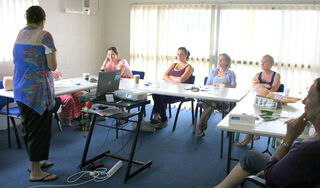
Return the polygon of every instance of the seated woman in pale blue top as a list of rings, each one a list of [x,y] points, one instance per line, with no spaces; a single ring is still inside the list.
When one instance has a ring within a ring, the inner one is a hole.
[[[218,68],[213,69],[210,73],[208,79],[206,83],[206,85],[211,86],[219,86],[224,83],[225,87],[234,88],[236,87],[236,77],[235,73],[231,70],[229,70],[231,62],[231,60],[230,56],[224,53],[219,55],[218,66]],[[215,101],[204,101],[203,103],[203,107],[204,111],[202,113],[198,124],[197,129],[198,136],[202,137],[205,135],[203,131],[207,129],[207,122],[211,115],[214,109],[218,107],[219,106],[219,102]]]
[[[219,77],[218,74],[220,68],[216,68],[211,71],[207,81],[206,84],[207,85],[219,86],[222,82],[226,87],[232,87],[233,89],[236,85],[236,77],[235,73],[231,70],[227,69],[225,72],[225,76],[223,77]]]

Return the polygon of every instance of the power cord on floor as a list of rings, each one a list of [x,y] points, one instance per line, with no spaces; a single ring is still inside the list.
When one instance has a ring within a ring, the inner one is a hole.
[[[44,185],[32,186],[28,188],[48,187],[64,187],[79,186],[88,183],[92,181],[97,182],[97,183],[102,182],[108,179],[121,168],[123,164],[122,161],[118,161],[108,172],[107,168],[98,168],[93,171],[80,171],[72,175],[67,178],[67,183],[69,183],[70,184],[62,185]],[[87,175],[88,175],[92,178],[88,180],[80,183],[76,183],[77,181]]]
[[[107,170],[106,168],[102,168],[106,170],[101,171],[97,169],[93,171],[80,171],[74,174],[73,174],[67,178],[67,183],[69,184],[63,185],[64,184],[58,185],[40,185],[28,187],[30,188],[49,187],[67,187],[78,186],[91,182],[91,181],[100,182],[104,181],[110,178],[106,174]],[[75,183],[79,180],[85,176],[87,176],[88,174],[91,178],[89,180],[79,183]],[[77,177],[74,179],[72,178]]]

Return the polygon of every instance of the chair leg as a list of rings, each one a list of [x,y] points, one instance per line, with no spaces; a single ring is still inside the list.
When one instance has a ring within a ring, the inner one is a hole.
[[[275,148],[276,146],[276,138],[274,136],[272,139],[272,148]]]
[[[7,125],[8,139],[8,147],[11,148],[11,140],[10,127],[9,118],[7,121]]]
[[[169,105],[169,118],[173,117],[172,116],[171,109],[171,104],[167,104]]]
[[[193,123],[193,135],[196,131],[197,122],[198,116],[198,111],[199,107],[197,103],[195,110],[195,119]]]
[[[154,108],[153,106],[152,111],[150,116],[150,120],[151,120],[154,112]]]
[[[240,133],[234,133],[236,134],[233,140],[233,143],[238,142],[239,142],[239,139]]]
[[[177,121],[181,106],[183,103],[184,102],[180,102],[179,106],[177,110],[174,123],[172,131],[175,131]]]
[[[225,110],[223,109],[222,110],[221,114],[222,112],[222,120],[224,118],[226,114]],[[223,107],[224,108],[225,104],[225,102],[222,102],[222,109]]]
[[[191,104],[192,118],[192,122],[193,124],[195,120],[194,113],[194,100],[191,100]]]
[[[16,124],[13,117],[10,117],[14,130],[17,143],[19,150],[21,148],[21,144],[20,140],[19,135]]]
[[[251,135],[251,149],[253,149],[254,140],[253,139],[254,135]]]
[[[58,115],[56,111],[54,114],[54,115],[56,119],[59,131],[62,132],[62,128],[60,120]]]

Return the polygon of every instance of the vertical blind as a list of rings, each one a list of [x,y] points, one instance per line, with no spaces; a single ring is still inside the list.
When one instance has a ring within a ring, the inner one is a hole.
[[[251,79],[257,72],[261,71],[260,64],[261,57],[268,54],[274,57],[275,63],[273,70],[280,73],[282,83],[293,91],[303,91],[319,74],[320,59],[319,58],[320,50],[319,46],[320,42],[320,8],[315,6],[292,5],[280,6],[272,5],[246,6],[227,6],[221,7],[220,16],[220,26],[219,51],[225,51],[230,54],[235,63],[232,66],[237,75],[238,83],[244,87],[250,85]]]
[[[1,0],[0,3],[0,62],[12,62],[12,55],[13,45],[20,29],[22,28],[26,25],[25,12],[27,8],[33,5],[37,5],[39,4],[38,0]]]
[[[175,61],[176,49],[182,45],[191,51],[191,58],[190,62],[195,68],[196,83],[203,83],[203,79],[212,68],[211,64],[215,64],[215,50],[219,53],[228,53],[234,61],[231,67],[235,72],[237,76],[238,87],[251,87],[251,79],[256,73],[261,71],[260,62],[262,56],[268,54],[274,57],[275,61],[274,71],[280,73],[282,82],[294,92],[302,91],[312,83],[313,79],[319,76],[320,54],[320,11],[319,6],[301,5],[221,5],[216,9],[215,5],[210,4],[192,5],[175,4],[163,5],[150,5],[136,4],[131,6],[130,49],[130,62],[134,69],[141,69],[147,73],[146,77],[150,80],[161,79],[162,75],[170,64]]]
[[[208,37],[208,36],[213,35],[213,29],[212,14],[214,11],[214,6],[201,4],[175,5],[169,5],[131,5],[130,55],[130,64],[134,69],[138,69],[147,72],[146,76],[148,80],[154,81],[152,80],[160,79],[170,64],[176,62],[177,49],[180,47],[185,47],[189,50],[191,54],[189,62],[195,69],[195,74],[202,75],[207,75],[210,64],[211,45],[213,45]]]

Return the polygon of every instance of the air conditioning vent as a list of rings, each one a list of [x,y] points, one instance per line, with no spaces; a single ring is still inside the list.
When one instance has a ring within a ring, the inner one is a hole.
[[[94,15],[97,13],[99,4],[99,0],[64,0],[64,12],[69,13],[79,14],[88,15]],[[96,11],[91,11],[94,9]]]
[[[85,0],[83,1],[84,5],[84,8],[90,8],[90,0]]]

